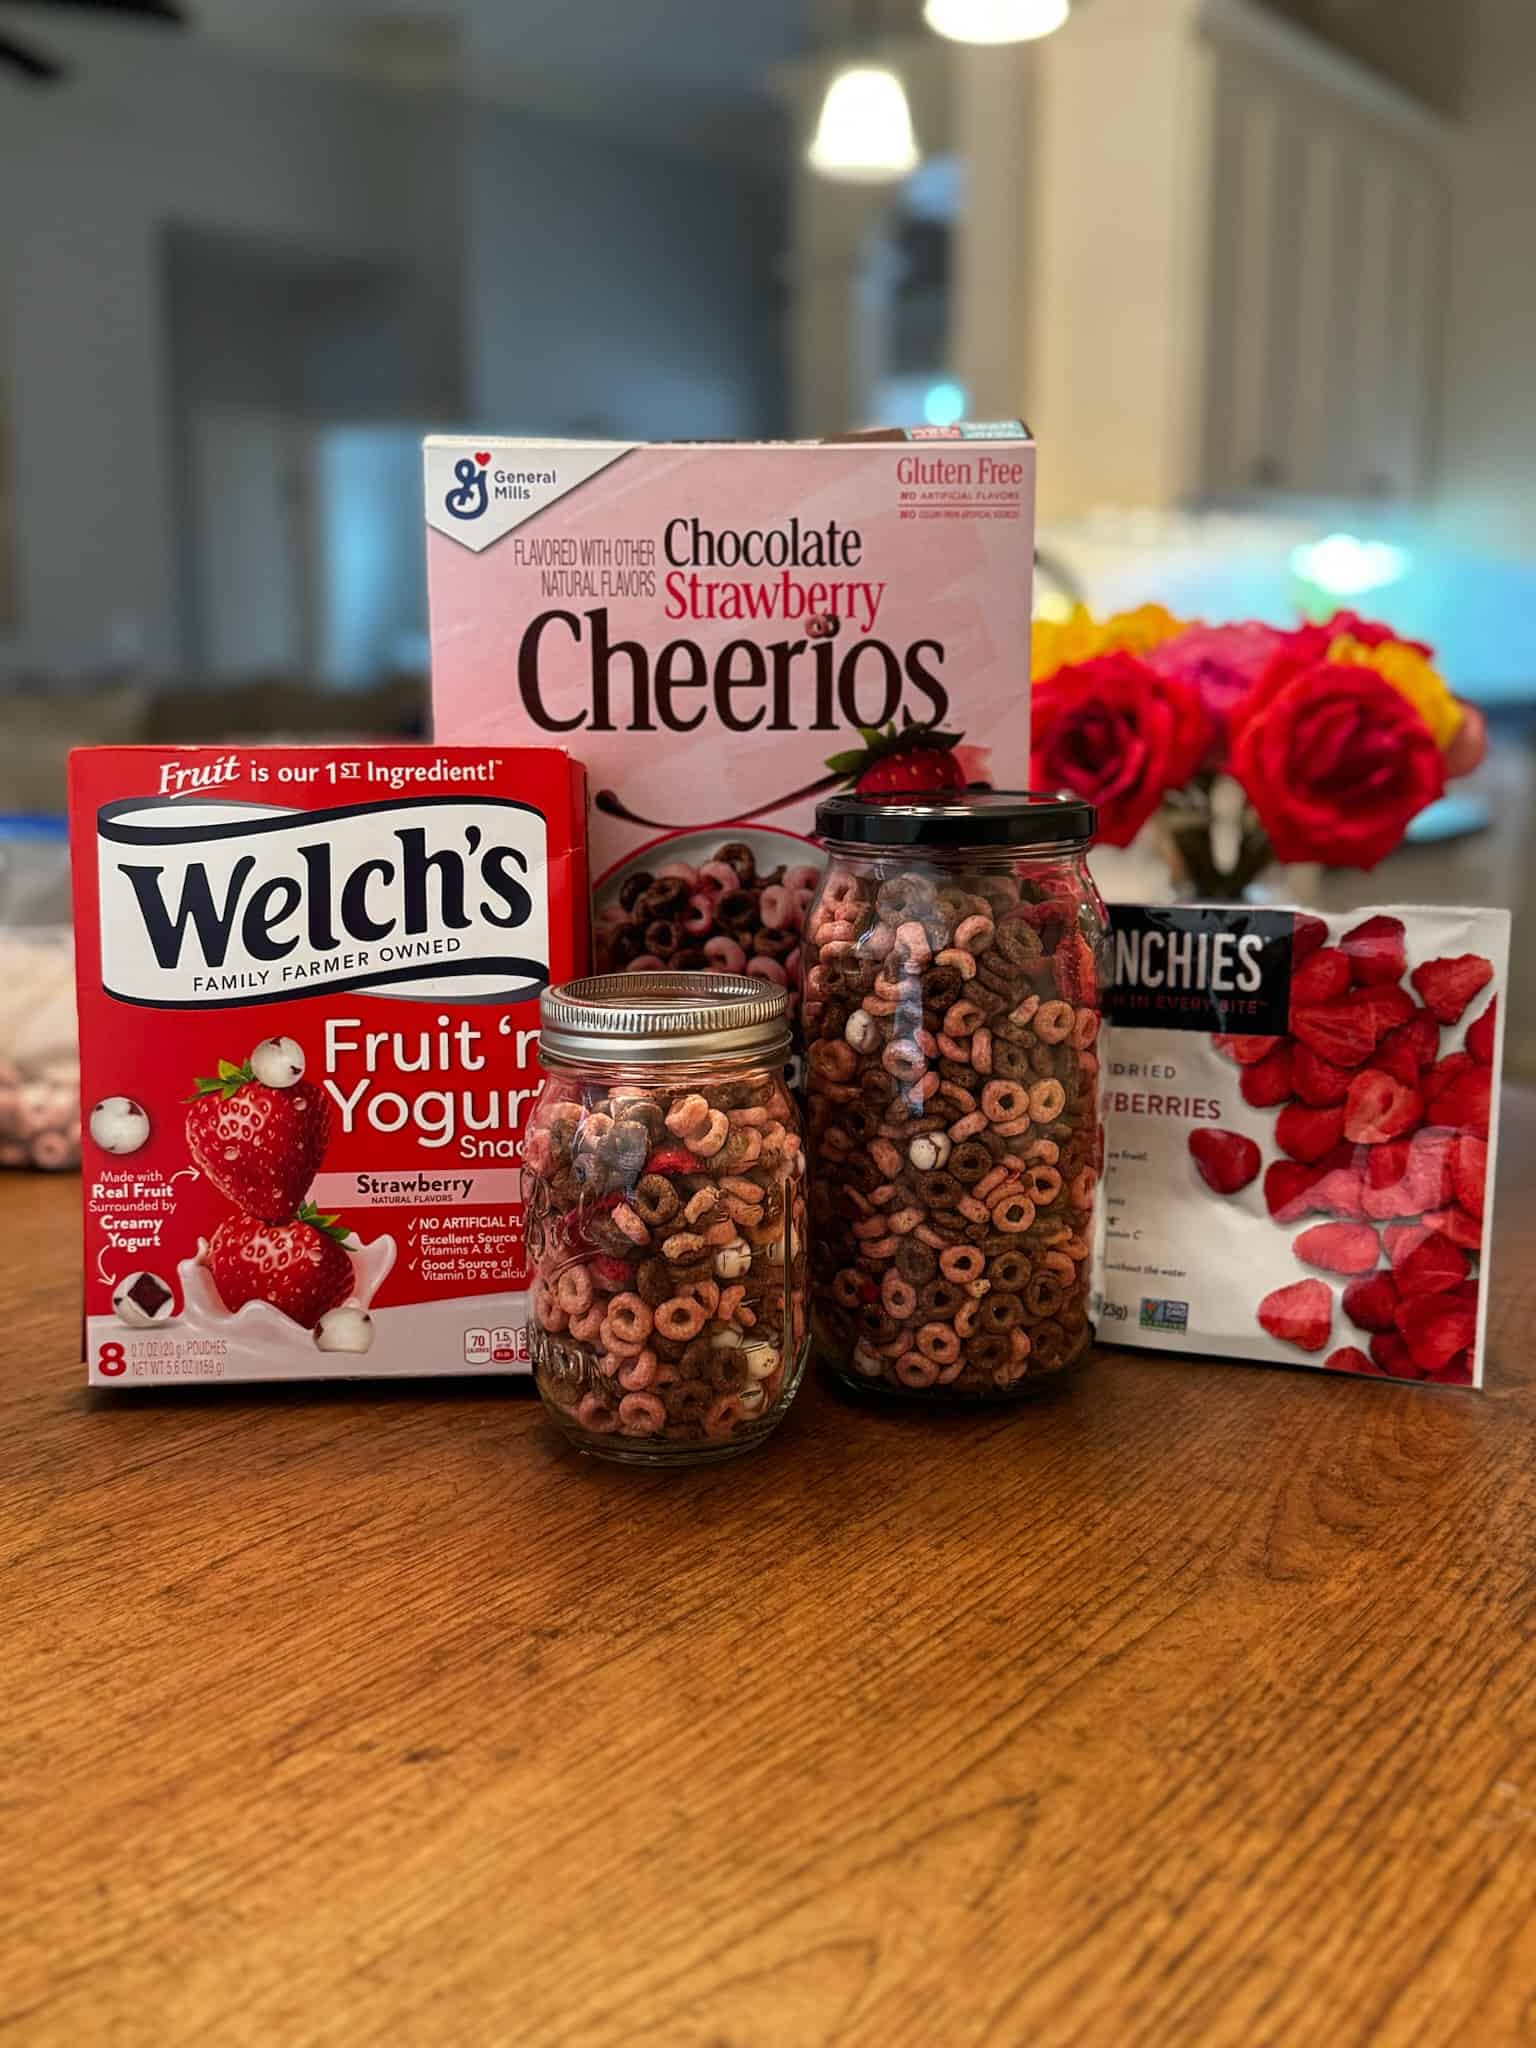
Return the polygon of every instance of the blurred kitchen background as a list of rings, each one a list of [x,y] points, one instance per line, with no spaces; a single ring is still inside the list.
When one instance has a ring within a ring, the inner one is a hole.
[[[1536,9],[1531,0],[991,0],[905,0],[197,0],[0,0],[0,812],[56,810],[63,748],[73,741],[413,731],[424,718],[426,643],[417,439],[429,427],[648,438],[819,433],[877,421],[1025,414],[1041,440],[1039,604],[1113,607],[1155,597],[1182,614],[1273,619],[1348,604],[1434,643],[1448,679],[1489,711],[1494,743],[1482,774],[1379,874],[1306,877],[1320,902],[1467,897],[1519,906],[1535,854],[1530,743],[1536,694]],[[1536,1072],[1536,1000],[1516,1001],[1511,1055]],[[992,47],[949,40],[992,22],[1033,36]],[[1122,889],[1157,884],[1131,854],[1113,866]]]

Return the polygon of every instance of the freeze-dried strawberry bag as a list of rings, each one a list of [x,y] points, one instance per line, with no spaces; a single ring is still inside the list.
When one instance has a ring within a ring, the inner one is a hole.
[[[1264,907],[1111,907],[1112,975],[1106,994],[1104,1235],[1095,1308],[1101,1337],[1110,1342],[1458,1386],[1482,1385],[1504,990],[1507,982],[1510,918],[1500,910],[1401,907],[1330,916]]]

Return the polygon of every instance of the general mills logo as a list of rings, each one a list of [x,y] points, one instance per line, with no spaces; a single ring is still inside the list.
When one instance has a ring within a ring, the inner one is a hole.
[[[445,509],[453,518],[466,521],[478,519],[487,509],[488,495],[485,472],[491,460],[489,451],[477,451],[471,456],[457,461],[454,466],[456,486],[448,491],[444,499]]]

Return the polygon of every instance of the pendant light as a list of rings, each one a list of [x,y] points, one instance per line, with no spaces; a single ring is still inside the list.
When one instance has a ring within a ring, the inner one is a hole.
[[[963,43],[996,45],[1034,40],[1054,32],[1066,22],[1070,11],[1070,0],[926,0],[923,16],[929,27],[944,38]]]
[[[807,159],[811,168],[828,179],[857,184],[879,184],[898,181],[909,175],[920,162],[905,88],[897,72],[877,63],[853,64],[840,68],[827,87]],[[855,19],[855,31],[872,41],[878,30],[878,11],[872,0],[865,0]]]

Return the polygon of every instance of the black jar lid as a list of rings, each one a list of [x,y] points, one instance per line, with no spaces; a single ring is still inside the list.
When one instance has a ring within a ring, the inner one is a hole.
[[[818,836],[828,842],[883,848],[1023,847],[1067,842],[1088,844],[1097,828],[1095,805],[1075,795],[985,790],[929,799],[896,793],[863,797],[849,794],[835,795],[818,804],[815,823]]]

